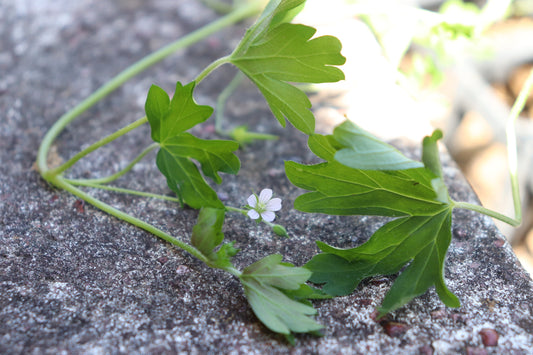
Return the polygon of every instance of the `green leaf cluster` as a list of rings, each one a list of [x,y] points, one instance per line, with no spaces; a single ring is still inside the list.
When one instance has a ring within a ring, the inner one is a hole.
[[[238,149],[238,144],[232,141],[218,140],[202,140],[185,131],[206,120],[210,117],[213,111],[212,107],[199,105],[194,101],[193,94],[195,83],[192,82],[184,86],[178,81],[172,101],[164,90],[154,85],[150,88],[145,105],[145,110],[151,129],[152,139],[160,144],[160,149],[157,155],[156,162],[159,169],[166,177],[169,188],[176,193],[182,204],[186,204],[194,208],[209,207],[223,209],[223,205],[216,193],[205,180],[194,161],[199,162],[203,174],[217,183],[222,182],[218,172],[236,174],[240,167],[240,161],[233,152]]]
[[[302,25],[286,23],[303,5],[306,0],[271,0],[258,20],[247,32],[240,43],[228,59],[253,81],[264,96],[274,115],[282,126],[286,125],[285,117],[298,129],[307,134],[314,133],[315,124],[313,115],[310,110],[311,104],[305,93],[287,82],[313,83],[334,82],[344,79],[344,73],[333,65],[343,65],[346,59],[340,54],[341,44],[337,38],[330,36],[326,36],[310,39],[317,32],[314,28]]]
[[[256,315],[270,330],[286,335],[290,341],[293,333],[316,332],[323,328],[311,316],[317,313],[308,300],[316,298],[327,298],[331,296],[304,283],[312,276],[310,270],[282,262],[282,255],[271,255],[245,268],[242,273],[234,269],[230,259],[238,252],[232,243],[222,244],[224,237],[222,230],[226,209],[204,177],[208,177],[216,183],[221,183],[220,172],[236,174],[240,167],[240,162],[233,152],[238,149],[238,143],[232,141],[199,139],[186,131],[209,118],[214,110],[210,107],[197,104],[193,97],[196,80],[186,85],[177,83],[175,92],[171,100],[164,90],[154,85],[149,91],[145,106],[146,115],[151,128],[151,138],[161,146],[156,159],[157,166],[166,178],[169,188],[176,193],[181,203],[200,210],[197,223],[192,230],[191,243],[197,253],[209,266],[224,269],[239,277],[251,306]],[[271,0],[257,22],[249,29],[240,43],[231,55],[218,61],[217,65],[226,62],[232,63],[252,80],[262,93],[278,121],[285,127],[285,117],[298,129],[307,134],[314,133],[314,117],[310,110],[311,104],[305,93],[287,82],[313,83],[332,82],[344,79],[342,71],[333,66],[345,63],[345,59],[340,53],[341,45],[338,39],[330,36],[312,38],[316,31],[311,27],[286,23],[302,9],[305,0]],[[245,128],[239,127],[232,132],[232,137],[242,142],[258,138],[274,138],[270,136],[253,134]],[[274,233],[287,237],[287,232],[282,226],[273,225]],[[208,69],[198,77],[204,78],[208,73]]]
[[[390,145],[380,141],[351,122],[347,121],[335,129],[334,134],[328,136],[314,135],[309,138],[309,145],[312,151],[327,162],[309,166],[286,161],[286,173],[291,182],[297,186],[312,191],[298,197],[295,201],[295,208],[302,211],[341,215],[375,215],[398,217],[377,230],[368,241],[359,247],[347,249],[340,249],[318,242],[321,253],[310,260],[305,267],[313,272],[311,281],[323,285],[323,291],[331,295],[345,295],[351,293],[363,279],[376,275],[386,275],[396,273],[406,266],[387,294],[380,309],[382,315],[400,307],[433,286],[444,303],[452,308],[460,306],[457,297],[446,288],[443,275],[445,257],[451,238],[451,224],[453,204],[449,198],[442,176],[436,141],[443,135],[438,131],[423,140],[423,164],[410,160]]]
[[[276,254],[265,257],[244,269],[240,278],[247,298],[256,316],[271,330],[278,333],[288,335],[292,333],[317,332],[324,327],[318,323],[311,317],[317,311],[304,299],[311,298],[321,298],[328,297],[304,284],[312,274],[309,270],[301,267],[295,267],[291,264],[282,262],[282,255]]]

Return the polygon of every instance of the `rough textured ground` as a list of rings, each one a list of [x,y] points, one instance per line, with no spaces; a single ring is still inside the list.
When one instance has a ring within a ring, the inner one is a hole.
[[[392,283],[390,277],[366,280],[352,295],[316,303],[319,321],[326,326],[324,338],[300,336],[293,348],[258,322],[244,299],[239,283],[228,274],[212,270],[185,253],[151,235],[111,217],[69,195],[48,186],[33,168],[38,144],[48,128],[63,113],[123,68],[164,44],[217,17],[214,13],[195,1],[78,1],[30,2],[13,0],[0,2],[0,354],[131,353],[153,354],[182,352],[199,353],[426,353],[527,353],[533,344],[533,290],[531,280],[519,265],[510,248],[489,219],[464,210],[454,214],[454,236],[444,272],[450,289],[462,299],[461,309],[445,309],[432,290],[379,323],[373,320],[373,312]],[[249,193],[270,185],[285,201],[279,221],[288,227],[292,239],[282,239],[240,216],[230,216],[225,228],[226,239],[235,241],[242,251],[235,259],[239,269],[270,253],[281,252],[287,261],[300,265],[317,252],[314,241],[319,239],[345,248],[365,241],[384,221],[378,218],[345,218],[303,214],[291,209],[292,201],[301,192],[291,186],[283,175],[283,160],[310,162],[303,135],[291,130],[282,130],[275,122],[259,94],[249,85],[244,85],[230,101],[227,114],[240,124],[248,123],[257,130],[281,135],[280,141],[255,143],[239,153],[243,170],[239,177],[227,177],[217,191],[226,196],[228,205],[242,205]],[[70,156],[83,146],[143,115],[142,107],[148,87],[154,82],[171,92],[176,80],[188,81],[214,58],[227,54],[244,30],[238,27],[221,32],[208,40],[174,56],[130,82],[83,116],[60,136],[52,158],[59,160]],[[95,191],[97,197],[185,239],[195,221],[196,211],[179,209],[172,203]],[[76,177],[99,177],[128,163],[150,140],[147,129],[141,129],[81,161],[69,174]],[[153,159],[146,159],[117,183],[121,186],[168,194],[164,180],[154,168]],[[476,202],[475,196],[451,161],[447,161],[445,172],[454,199]],[[214,75],[199,87],[197,101],[212,105],[222,85],[232,77],[230,68]],[[195,133],[210,136],[213,127],[207,124]],[[497,346],[488,346],[496,332],[498,336]],[[420,152],[403,143],[404,148],[416,155]]]

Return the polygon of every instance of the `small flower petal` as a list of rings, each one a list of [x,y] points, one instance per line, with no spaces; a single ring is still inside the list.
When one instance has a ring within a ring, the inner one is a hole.
[[[275,216],[274,212],[270,211],[264,211],[266,212],[262,212],[261,215],[262,219],[268,222],[272,222],[275,218]]]
[[[253,194],[249,196],[247,200],[249,206],[252,206],[250,207],[255,208],[257,204],[257,199],[255,195]]]
[[[260,194],[258,199],[260,203],[266,204],[271,198],[273,193],[271,189],[263,189]]]
[[[247,214],[251,219],[255,219],[254,220],[259,218],[260,216],[258,212],[252,209],[247,212]]]
[[[283,201],[279,198],[272,198],[266,205],[266,209],[270,211],[279,211],[282,207],[281,202]]]

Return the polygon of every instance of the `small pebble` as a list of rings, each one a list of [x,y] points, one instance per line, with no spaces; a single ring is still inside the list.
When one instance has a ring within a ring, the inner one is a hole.
[[[373,285],[378,285],[389,282],[390,280],[389,278],[385,277],[377,277],[379,278],[375,278],[371,279],[369,283]]]
[[[419,350],[419,354],[424,355],[432,355],[434,352],[434,350],[432,346],[430,345],[423,345],[425,346],[421,346],[418,350]]]
[[[190,270],[187,266],[183,265],[181,265],[177,267],[176,272],[178,274],[185,274],[190,272]]]
[[[487,355],[487,351],[485,349],[477,347],[470,347],[470,346],[466,348],[466,354],[469,355]]]
[[[382,325],[384,329],[386,334],[392,337],[398,337],[404,334],[409,328],[406,324],[401,323],[397,322],[391,322],[393,321],[389,322],[382,323]]]
[[[499,335],[494,329],[487,328],[483,328],[479,333],[481,337],[484,346],[496,346],[498,345],[498,341]]]
[[[494,240],[494,245],[498,247],[503,247],[505,243],[505,240],[500,238],[498,239],[495,241]]]
[[[431,312],[430,314],[433,319],[441,319],[445,317],[446,315],[446,311],[444,308],[440,308]]]
[[[73,204],[73,206],[77,211],[79,213],[84,213],[84,201],[80,199],[77,199]]]
[[[368,306],[372,304],[374,302],[370,299],[361,299],[357,300],[357,302],[359,305],[365,306]]]

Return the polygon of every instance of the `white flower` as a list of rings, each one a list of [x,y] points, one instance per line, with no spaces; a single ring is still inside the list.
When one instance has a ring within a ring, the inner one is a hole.
[[[261,218],[267,222],[272,222],[275,218],[274,212],[281,209],[281,198],[272,198],[273,193],[271,189],[263,189],[258,197],[257,195],[253,194],[249,196],[247,200],[248,204],[251,208],[247,213],[250,218],[255,220]]]

